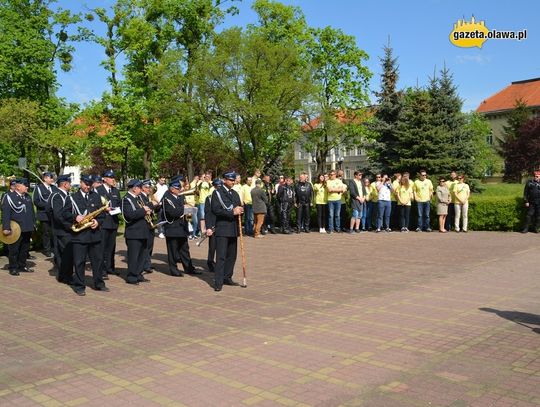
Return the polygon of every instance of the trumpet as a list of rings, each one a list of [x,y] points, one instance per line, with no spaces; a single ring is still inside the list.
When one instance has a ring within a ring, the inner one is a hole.
[[[177,195],[187,196],[190,195],[199,195],[199,192],[197,188],[195,187],[188,190],[182,191]]]
[[[71,230],[77,233],[88,228],[92,226],[92,222],[96,217],[107,209],[109,205],[109,201],[108,201],[103,197],[101,197],[101,201],[103,206],[96,210],[84,216],[84,217],[81,221],[76,223],[72,225]]]

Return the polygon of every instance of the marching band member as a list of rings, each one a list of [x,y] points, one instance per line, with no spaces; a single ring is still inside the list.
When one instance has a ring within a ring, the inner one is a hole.
[[[119,190],[115,187],[115,174],[113,170],[106,170],[102,175],[103,185],[97,187],[96,192],[107,200],[111,209],[106,213],[104,222],[101,227],[102,232],[103,270],[103,278],[108,280],[108,274],[118,274],[115,270],[115,265],[116,239],[119,222],[118,216],[120,213],[120,208],[121,199]]]
[[[152,273],[154,269],[151,264],[151,258],[153,250],[155,236],[155,232],[153,228],[148,228],[148,238],[146,251],[143,268],[143,273]],[[152,215],[156,209],[156,204],[151,201],[152,189],[152,180],[147,179],[142,181],[142,187],[141,194],[139,195],[144,205],[148,207],[152,210]]]
[[[52,225],[54,238],[55,256],[55,261],[57,268],[57,279],[59,283],[72,284],[73,272],[73,245],[72,238],[73,232],[71,228],[75,220],[74,218],[72,202],[69,198],[69,193],[71,186],[71,179],[69,175],[61,175],[56,179],[58,190],[51,195],[50,202],[52,214]]]
[[[13,243],[8,245],[9,274],[13,276],[18,276],[20,272],[33,272],[33,270],[27,267],[27,261],[32,233],[35,228],[35,215],[31,197],[27,193],[29,184],[27,178],[20,178],[15,180],[15,190],[6,193],[2,201],[2,232],[4,236],[8,236],[12,234],[11,221],[17,222],[20,228],[20,237]]]
[[[215,272],[215,255],[216,251],[214,230],[215,232],[215,216],[211,210],[211,203],[212,193],[206,197],[205,204],[204,209],[205,207],[206,230],[206,234],[208,237],[208,249],[207,264],[210,272]],[[223,185],[222,179],[215,178],[212,182],[212,187],[214,190]]]
[[[165,222],[164,231],[166,241],[169,271],[171,276],[179,277],[183,276],[177,266],[178,261],[182,263],[184,272],[191,274],[203,274],[194,268],[190,254],[188,240],[189,232],[187,223],[184,214],[184,207],[185,201],[184,196],[180,194],[183,176],[178,176],[171,179],[169,186],[169,190],[163,195],[162,203]]]
[[[215,269],[215,279],[214,290],[217,292],[221,291],[223,285],[238,286],[239,284],[232,280],[233,271],[237,255],[237,238],[239,234],[237,216],[243,215],[243,209],[239,194],[232,189],[238,176],[233,170],[223,175],[223,185],[219,187],[213,192],[211,200],[211,210],[216,218],[215,226],[216,246],[216,253],[217,259]]]
[[[42,183],[36,186],[33,195],[33,202],[36,208],[36,216],[38,221],[39,219],[42,229],[42,235],[43,251],[46,257],[51,257],[53,250],[53,239],[50,214],[49,211],[50,204],[49,199],[51,196],[57,189],[54,183],[53,174],[49,172],[43,172]]]
[[[140,180],[136,179],[132,179],[127,183],[128,191],[121,203],[121,210],[126,223],[124,235],[126,240],[127,250],[128,274],[127,272],[126,283],[137,285],[141,282],[146,282],[150,281],[142,276],[145,255],[148,242],[149,226],[145,218],[146,215],[151,213],[151,209],[147,206],[142,204],[140,197],[142,184]]]

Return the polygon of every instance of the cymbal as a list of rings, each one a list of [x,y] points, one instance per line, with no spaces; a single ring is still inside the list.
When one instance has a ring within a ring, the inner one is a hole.
[[[19,238],[21,234],[21,230],[19,225],[16,221],[11,220],[10,224],[11,234],[7,235],[7,236],[0,232],[0,242],[1,242],[8,245],[15,243]]]

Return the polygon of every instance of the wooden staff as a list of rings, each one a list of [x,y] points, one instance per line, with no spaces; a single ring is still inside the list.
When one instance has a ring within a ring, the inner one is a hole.
[[[242,288],[246,288],[247,286],[246,271],[246,263],[244,249],[243,235],[242,228],[241,215],[238,215],[238,222],[240,241],[241,255],[242,261],[243,281],[241,285]]]

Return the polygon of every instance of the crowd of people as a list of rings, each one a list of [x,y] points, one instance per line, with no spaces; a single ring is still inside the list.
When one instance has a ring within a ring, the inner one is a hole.
[[[99,175],[82,175],[79,188],[73,190],[69,174],[55,177],[47,171],[30,196],[28,178],[11,179],[10,190],[1,197],[2,217],[2,237],[7,243],[10,275],[33,271],[27,265],[32,234],[39,223],[44,254],[53,260],[58,282],[70,284],[76,295],[85,295],[85,267],[89,258],[93,279],[93,289],[101,291],[109,291],[105,283],[111,274],[118,274],[115,264],[116,242],[121,215],[125,225],[124,233],[127,249],[127,283],[135,285],[149,281],[145,276],[153,272],[152,257],[155,236],[166,239],[169,275],[179,277],[185,274],[202,274],[193,265],[189,249],[189,239],[208,239],[207,271],[214,272],[214,290],[221,291],[223,285],[239,286],[232,278],[237,254],[237,237],[242,234],[260,239],[268,233],[308,233],[312,232],[311,215],[313,209],[319,233],[404,232],[410,232],[412,203],[416,201],[416,232],[431,232],[431,204],[436,204],[437,224],[439,233],[468,232],[468,207],[471,192],[464,175],[452,171],[448,178],[440,177],[436,188],[423,169],[413,181],[409,173],[377,174],[373,179],[356,170],[353,179],[345,180],[341,170],[320,174],[311,184],[306,173],[301,173],[295,183],[291,176],[280,176],[275,180],[257,170],[242,183],[241,176],[233,171],[226,172],[221,178],[212,179],[212,172],[207,172],[194,177],[191,181],[180,175],[167,180],[162,176],[158,181],[131,179],[127,185],[127,192],[123,197],[116,186],[116,174],[110,169]],[[528,232],[534,220],[536,229],[540,229],[540,171],[535,171],[533,180],[526,183],[524,194],[527,216],[524,232]],[[290,221],[295,213],[295,225]]]

